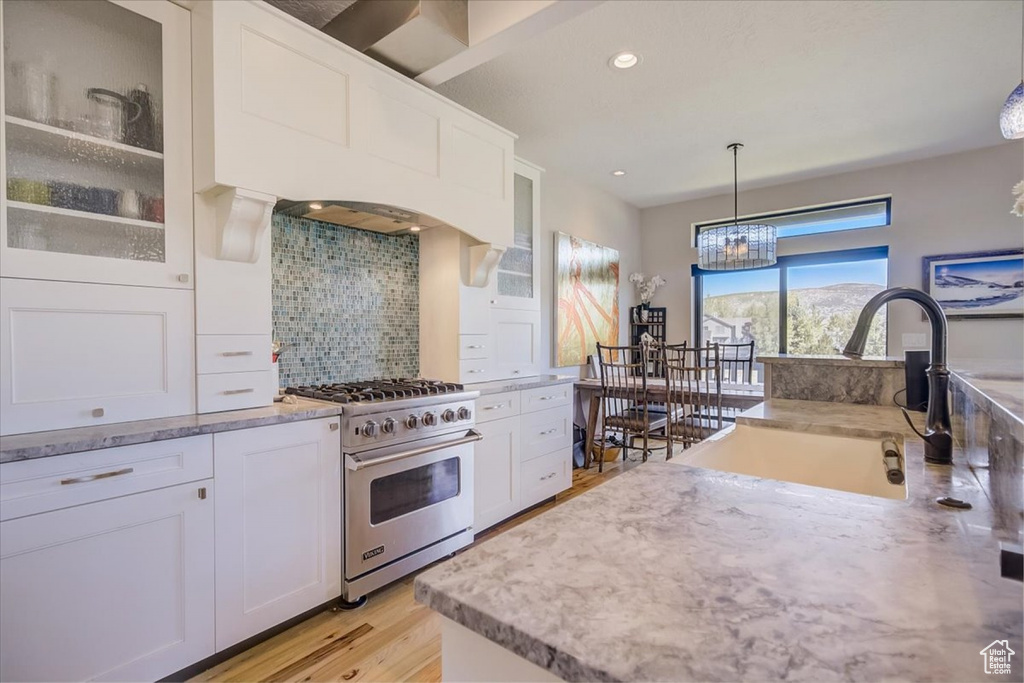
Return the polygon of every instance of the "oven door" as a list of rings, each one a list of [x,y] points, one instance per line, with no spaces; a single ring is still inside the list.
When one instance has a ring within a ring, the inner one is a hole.
[[[345,456],[345,535],[344,539],[345,577],[350,580],[471,527],[473,522],[473,467],[474,443],[482,438],[478,432],[470,430]]]

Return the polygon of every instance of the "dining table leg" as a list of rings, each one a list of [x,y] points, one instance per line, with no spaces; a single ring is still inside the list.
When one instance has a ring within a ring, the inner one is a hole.
[[[588,469],[592,463],[592,456],[601,402],[600,397],[596,392],[589,392],[587,426],[584,446],[585,450],[584,457],[584,468]]]

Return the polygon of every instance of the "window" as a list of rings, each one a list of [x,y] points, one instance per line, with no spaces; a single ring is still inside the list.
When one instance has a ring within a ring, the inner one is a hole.
[[[835,354],[844,346],[865,302],[887,286],[887,247],[869,248],[780,257],[774,266],[759,269],[722,272],[701,270],[693,265],[698,343],[747,343],[754,340],[756,353]],[[883,306],[873,323],[865,351],[866,355],[886,355],[886,314]],[[763,382],[760,365],[756,365],[754,382]]]
[[[857,229],[887,226],[891,224],[891,197],[882,197],[818,206],[809,208],[741,217],[741,222],[766,222],[777,227],[777,237],[781,239],[787,238]],[[733,219],[695,224],[694,237],[703,230],[733,224]]]

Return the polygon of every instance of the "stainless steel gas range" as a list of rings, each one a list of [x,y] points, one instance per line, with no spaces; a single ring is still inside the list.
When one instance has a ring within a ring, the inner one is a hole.
[[[400,379],[287,388],[286,393],[343,404],[342,424],[343,482],[343,556],[342,607],[360,606],[370,592],[466,546],[473,541],[473,443],[481,438],[475,427],[474,404],[480,392],[464,390],[461,385],[428,380]]]

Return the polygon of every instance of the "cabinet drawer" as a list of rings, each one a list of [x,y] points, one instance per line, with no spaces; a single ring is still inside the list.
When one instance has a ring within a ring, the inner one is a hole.
[[[555,410],[521,415],[522,445],[522,460],[526,461],[558,449],[570,449],[572,442],[572,419],[571,410],[565,407]]]
[[[468,360],[460,360],[459,364],[460,368],[460,381],[465,384],[469,383],[482,382],[491,379],[491,375],[490,362],[486,359],[472,359]]]
[[[574,387],[573,383],[566,383],[522,391],[522,410],[523,414],[539,411],[545,411],[559,406],[572,405]]]
[[[518,415],[520,411],[520,392],[513,391],[505,393],[482,396],[476,400],[476,423],[482,423]]]
[[[206,413],[270,405],[273,399],[271,371],[214,374],[198,376],[198,412]]]
[[[0,435],[87,426],[188,414],[195,412],[193,297],[192,291],[3,278],[0,317]]]
[[[571,487],[572,483],[571,452],[567,451],[558,451],[522,463],[520,480],[521,486],[520,508],[524,509]]]
[[[197,354],[197,373],[202,374],[241,372],[267,371],[271,363],[271,335],[199,335],[196,342]]]
[[[0,464],[0,520],[6,520],[198,480],[213,476],[212,434],[195,436],[30,460]]]
[[[489,339],[489,335],[470,335],[464,334],[460,336],[460,347],[459,356],[460,360],[485,359],[489,357],[488,345]]]

